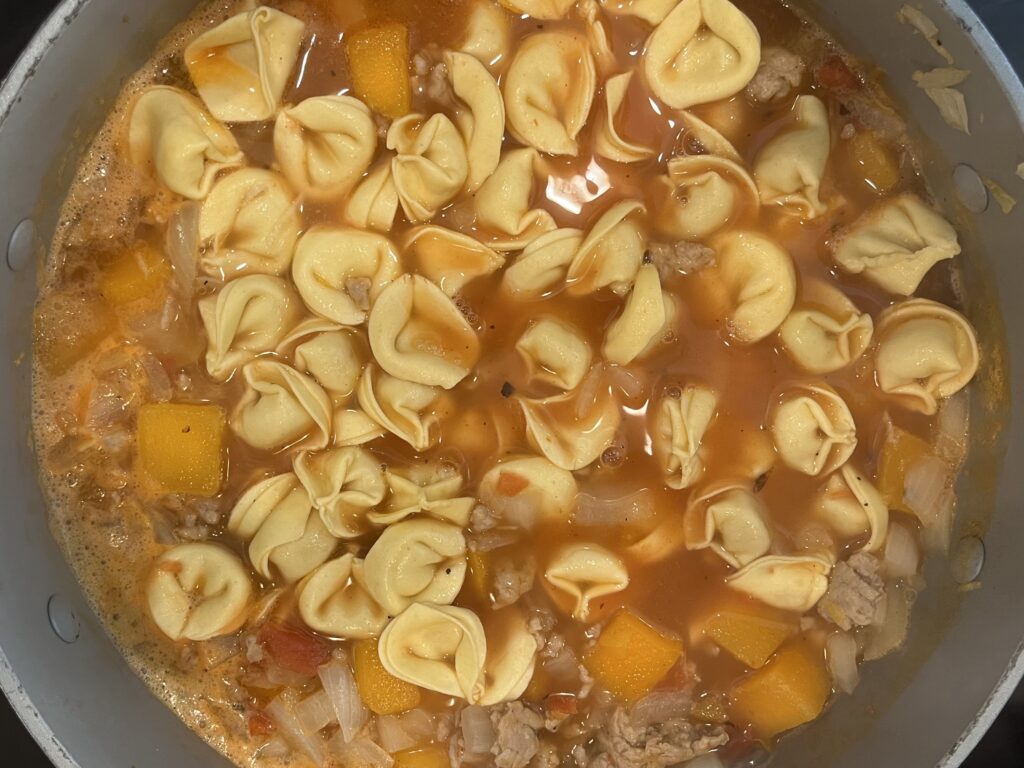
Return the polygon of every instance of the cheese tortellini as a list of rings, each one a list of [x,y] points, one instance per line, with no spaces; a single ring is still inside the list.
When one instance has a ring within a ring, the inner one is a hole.
[[[310,98],[280,111],[276,120],[273,137],[276,161],[282,172],[294,189],[313,200],[328,200],[342,196],[360,180],[372,161],[377,148],[377,132],[370,109],[355,97],[327,95]]]
[[[479,485],[479,500],[498,515],[511,522],[530,527],[535,522],[556,522],[569,520],[575,511],[578,486],[572,472],[557,466],[546,458],[538,456],[521,455],[506,458],[486,472]]]
[[[566,31],[539,32],[525,39],[515,53],[504,81],[505,105],[509,132],[521,143],[551,155],[577,155],[579,148],[576,140],[585,125],[590,112],[597,84],[596,66],[588,41],[577,33]]]
[[[389,494],[384,506],[368,513],[368,518],[378,525],[390,525],[419,513],[464,527],[468,525],[476,500],[471,496],[462,496],[464,481],[462,474],[454,465],[446,462],[415,464],[405,468],[389,467],[385,471]]]
[[[438,285],[447,296],[454,297],[472,280],[492,274],[504,265],[505,258],[490,247],[465,234],[434,225],[425,225],[411,230],[405,240],[406,249],[415,259],[419,272]]]
[[[843,465],[852,454],[857,444],[856,428],[849,408],[837,392],[824,384],[808,384],[790,387],[780,393],[769,410],[767,421],[779,456],[788,467],[811,476],[827,474]]]
[[[590,344],[577,328],[567,322],[551,317],[542,317],[530,325],[516,343],[516,348],[525,363],[531,380],[541,381],[566,391],[576,389],[590,368],[592,357]]]
[[[761,149],[754,163],[753,175],[760,193],[762,203],[767,206],[777,205],[806,219],[812,219],[825,213],[829,207],[820,199],[821,183],[828,160],[831,144],[828,110],[822,101],[814,96],[799,96],[793,108],[793,125],[772,139]]]
[[[426,278],[418,275],[404,275],[387,286],[377,298],[369,315],[368,330],[370,344],[377,363],[392,376],[419,384],[451,389],[469,374],[480,356],[480,345],[476,334],[459,309],[438,286]]]
[[[222,273],[230,278],[241,272],[256,272],[277,275],[287,274],[302,224],[294,194],[282,177],[273,172],[259,169],[241,169],[222,178],[212,189],[202,204],[199,221],[199,233],[201,241],[210,245],[201,262],[204,271],[214,274]]]
[[[274,350],[292,329],[301,317],[301,301],[288,284],[280,278],[262,275],[249,275],[227,283],[216,295],[201,299],[198,304],[207,337],[206,367],[211,377],[218,381],[225,381],[240,367],[260,354]]]
[[[628,292],[641,266],[647,244],[646,235],[639,219],[645,212],[644,206],[637,201],[625,200],[613,205],[595,222],[576,252],[567,272],[567,291],[573,295],[585,295],[607,287],[620,296]]]
[[[514,250],[526,247],[543,233],[556,229],[555,221],[549,212],[541,208],[532,208],[535,191],[535,167],[538,162],[537,150],[527,147],[506,152],[492,175],[482,183],[475,196],[475,208],[477,223],[488,236],[486,241],[493,247],[500,250]]]
[[[545,578],[550,587],[569,596],[573,603],[572,616],[579,621],[587,622],[591,615],[591,604],[595,599],[624,591],[629,584],[629,573],[623,560],[611,551],[594,543],[576,543],[561,547],[553,556],[545,571]]]
[[[460,132],[446,115],[438,113],[428,117],[412,113],[393,122],[387,134],[387,148],[397,153],[391,163],[394,188],[406,217],[412,223],[427,222],[461,190],[469,175],[469,157]]]
[[[864,214],[834,239],[832,249],[836,264],[847,273],[860,274],[883,289],[892,293],[907,296],[914,292],[927,272],[938,262],[955,257],[961,251],[956,232],[952,225],[915,195],[908,192],[886,200]]]
[[[559,228],[541,235],[532,241],[506,270],[503,276],[503,288],[516,298],[526,300],[543,298],[563,286],[570,266],[583,241],[583,234],[580,230],[569,228]]]
[[[441,391],[437,388],[399,379],[377,369],[375,365],[370,364],[365,369],[357,387],[357,398],[364,414],[385,430],[398,437],[418,451],[425,451],[437,442],[440,436],[439,419],[435,409]]]
[[[609,77],[604,86],[604,101],[602,110],[601,122],[595,135],[594,143],[597,154],[614,161],[624,163],[638,162],[651,158],[655,153],[655,149],[630,141],[623,136],[619,126],[626,103],[626,97],[633,75],[632,71]]]
[[[814,607],[827,591],[833,563],[831,559],[822,555],[780,556],[776,555],[766,555],[755,560],[727,579],[727,585],[770,606],[788,611],[805,612]]]
[[[129,153],[134,165],[157,178],[173,192],[194,200],[202,199],[209,193],[220,171],[236,168],[244,164],[245,157],[230,130],[212,117],[195,97],[178,89],[167,86],[153,86],[143,91],[132,107],[128,132]]]
[[[295,474],[286,473],[262,480],[245,492],[232,509],[227,524],[228,532],[248,542],[248,557],[256,571],[266,578],[272,579],[276,577],[275,568],[287,582],[297,581],[328,560],[339,541],[332,536],[314,507],[306,490]]]
[[[747,487],[723,482],[705,490],[691,499],[686,512],[686,547],[691,550],[710,548],[731,566],[741,568],[766,554],[771,546],[771,533],[765,521],[765,511],[760,501]]]
[[[690,385],[681,389],[673,387],[666,392],[652,412],[653,422],[651,429],[652,446],[655,458],[662,470],[667,486],[677,490],[689,487],[699,479],[704,470],[705,461],[701,443],[717,412],[718,396],[714,390],[704,385]]]
[[[466,572],[466,540],[460,528],[453,524],[425,518],[415,518],[393,524],[387,527],[367,553],[364,564],[364,571],[368,592],[393,617],[415,603],[452,604],[462,587]]]
[[[789,357],[808,373],[823,374],[838,371],[858,359],[867,350],[873,335],[874,325],[870,314],[860,312],[850,299],[837,288],[819,280],[805,281],[801,288],[800,301],[779,328],[779,338]]]
[[[658,177],[654,180],[651,193],[654,199],[653,210],[657,211],[656,222],[659,230],[677,239],[700,240],[709,237],[729,224],[734,223],[748,211],[756,211],[759,205],[758,189],[742,165],[730,159],[713,155],[694,155],[670,159],[667,165],[667,175]]]
[[[215,544],[198,542],[179,545],[164,552],[155,562],[145,584],[145,594],[149,613],[157,627],[172,640],[202,641],[235,632],[245,621],[252,603],[253,589],[247,570],[238,557],[225,548]]]
[[[564,18],[575,3],[575,0],[499,0],[502,6],[516,14],[529,16],[533,18],[544,20],[555,20]]]
[[[537,400],[520,398],[519,403],[525,418],[527,437],[532,447],[562,469],[576,471],[593,463],[613,441],[621,421],[621,411],[608,383],[600,383],[592,396],[581,390]]]
[[[228,122],[250,122],[268,120],[274,117],[298,55],[305,28],[301,21],[275,9],[260,6],[236,15],[197,37],[185,48],[184,59],[191,78],[202,99],[215,117]]]
[[[326,447],[332,434],[331,418],[333,409],[328,395],[314,379],[284,364],[267,359],[257,359],[242,368],[246,390],[231,417],[231,425],[236,435],[254,448],[272,452],[301,443],[303,447],[315,450]]]
[[[316,631],[330,636],[351,639],[365,639],[379,636],[388,621],[387,612],[369,595],[363,570],[363,561],[349,553],[320,565],[296,586],[296,596],[299,614],[308,627]]]
[[[882,313],[879,319],[874,363],[876,380],[881,391],[909,409],[928,415],[937,413],[939,402],[964,388],[976,373],[979,365],[979,350],[974,330],[962,315],[949,307],[927,299],[911,299],[897,303]]]
[[[319,318],[312,318],[297,325],[278,347],[278,354],[283,353],[287,348],[295,346],[291,354],[296,369],[313,377],[332,397],[337,402],[345,402],[353,392],[367,359],[366,343],[351,329]]]
[[[625,366],[649,352],[660,342],[664,340],[675,315],[676,307],[673,296],[662,288],[658,268],[652,264],[645,264],[639,270],[632,289],[625,301],[622,311],[609,326],[602,349],[603,357],[611,363]]]
[[[339,538],[355,538],[366,532],[366,512],[383,501],[386,489],[384,474],[379,460],[367,450],[357,447],[341,447],[319,453],[302,452],[294,461],[294,471],[331,534]]]
[[[601,0],[601,4],[609,13],[634,16],[644,20],[650,25],[655,26],[661,23],[672,9],[678,4],[679,0]]]
[[[318,226],[310,229],[301,237],[296,247],[292,268],[292,277],[297,289],[310,310],[322,317],[343,325],[359,325],[365,321],[371,304],[388,284],[400,275],[399,256],[392,242],[383,236],[353,229]]]
[[[643,62],[644,72],[650,89],[660,100],[677,109],[727,98],[742,91],[755,74],[760,62],[760,36],[754,24],[728,0],[681,0],[660,22],[646,42]],[[648,1],[646,12],[655,19],[657,12]]]
[[[472,0],[466,19],[466,30],[457,48],[461,52],[474,56],[494,74],[506,64],[511,46],[511,17],[504,9],[490,0]]]
[[[848,464],[830,476],[815,499],[815,512],[841,536],[847,539],[868,537],[863,549],[875,553],[884,545],[887,533],[889,514],[887,505],[878,490],[863,472]]]
[[[474,192],[495,170],[500,160],[505,127],[505,112],[503,99],[495,79],[480,61],[467,53],[446,52],[445,63],[454,94],[466,108],[459,108],[455,115],[455,121],[465,141],[468,166],[468,172],[465,188],[467,192]]]

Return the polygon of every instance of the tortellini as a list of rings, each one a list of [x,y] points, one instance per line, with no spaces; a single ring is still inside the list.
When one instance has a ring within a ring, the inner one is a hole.
[[[955,257],[961,251],[956,232],[952,225],[915,195],[908,192],[888,199],[863,215],[835,238],[832,248],[836,263],[846,272],[861,275],[890,293],[908,296],[914,292],[927,272],[938,262]]]
[[[575,511],[578,488],[577,481],[571,472],[557,466],[544,457],[521,455],[507,458],[495,465],[485,473],[479,485],[480,502],[508,521],[516,521],[529,528],[534,522],[557,522],[569,520]]]
[[[581,469],[596,461],[614,439],[621,421],[621,410],[607,383],[600,383],[592,395],[585,392],[583,386],[578,391],[537,400],[520,398],[519,403],[525,418],[527,437],[532,447],[560,468],[572,471]]]
[[[386,528],[367,553],[364,564],[364,573],[368,591],[389,615],[396,616],[414,603],[452,604],[462,587],[467,567],[466,558],[467,544],[461,529],[455,525],[425,518],[415,518],[393,524]]]
[[[876,380],[880,389],[906,407],[927,415],[936,414],[941,399],[949,397],[965,387],[977,372],[979,361],[979,350],[974,330],[962,315],[949,307],[927,299],[911,299],[897,303],[883,312],[879,319],[874,363]]]
[[[352,229],[318,226],[310,229],[301,237],[296,247],[292,268],[292,277],[299,292],[308,307],[319,316],[343,325],[359,325],[365,321],[371,304],[385,287],[400,275],[399,257],[392,242],[381,235]]]
[[[499,163],[505,128],[505,112],[503,98],[494,78],[483,64],[471,55],[457,52],[446,52],[445,62],[454,94],[468,109],[456,109],[455,121],[465,141],[468,166],[468,173],[465,185],[466,191],[474,193],[493,172]]]
[[[293,473],[285,473],[261,481],[246,491],[232,509],[227,524],[228,531],[248,543],[249,559],[256,571],[268,579],[276,577],[272,565],[287,582],[297,581],[328,560],[337,545],[337,539],[330,534],[313,505],[305,488]]]
[[[653,210],[657,211],[656,224],[659,230],[677,239],[686,240],[702,240],[741,218],[747,211],[756,211],[760,203],[757,188],[745,169],[734,160],[713,155],[695,155],[672,158],[667,165],[667,175],[657,177],[652,184]]]
[[[505,258],[488,246],[465,234],[434,225],[425,225],[411,230],[405,240],[406,247],[416,260],[418,271],[438,285],[447,296],[454,297],[472,280],[492,274],[504,265]]]
[[[760,151],[753,166],[753,175],[760,193],[762,203],[767,206],[777,205],[806,219],[812,219],[827,212],[828,207],[820,198],[821,181],[825,171],[831,146],[830,129],[827,106],[815,96],[805,95],[797,97],[793,109],[793,124],[768,142]]]
[[[567,290],[572,295],[585,295],[607,287],[620,296],[628,292],[641,266],[647,243],[643,227],[638,219],[645,211],[644,205],[636,201],[626,200],[614,204],[593,225],[574,256],[567,273]]]
[[[576,140],[585,125],[590,112],[597,84],[596,66],[587,40],[576,33],[564,31],[534,33],[521,43],[512,60],[504,82],[505,105],[509,132],[521,143],[548,154],[574,156],[580,151]]]
[[[376,165],[363,179],[351,194],[346,202],[344,217],[346,222],[359,229],[371,229],[387,233],[392,228],[399,204],[398,194],[394,179],[390,159]]]
[[[580,230],[569,228],[559,228],[541,235],[531,242],[504,272],[502,286],[510,295],[523,300],[543,298],[563,285],[570,266],[583,241],[583,234]]]
[[[274,350],[295,325],[301,315],[302,302],[287,283],[279,278],[262,275],[249,275],[227,283],[216,295],[201,299],[198,305],[208,341],[206,356],[207,371],[217,381],[225,381],[240,367],[260,354]]]
[[[516,14],[529,16],[533,18],[544,20],[555,20],[565,18],[569,11],[574,5],[576,0],[499,0],[501,5]]]
[[[691,499],[686,512],[686,547],[691,550],[710,548],[731,566],[740,569],[766,554],[771,546],[771,533],[765,521],[765,511],[760,501],[747,487],[736,484],[722,483],[705,490]]]
[[[196,200],[204,198],[210,191],[219,172],[241,166],[246,159],[230,130],[210,116],[196,98],[178,89],[166,86],[153,86],[143,91],[132,107],[128,132],[129,153],[134,166],[154,175],[174,193]]]
[[[400,204],[408,220],[414,224],[429,221],[460,191],[468,178],[469,164],[467,149],[457,128],[445,114],[438,113],[426,118],[416,113],[397,119],[389,128],[386,141],[388,148],[397,153],[391,164],[394,186]]]
[[[770,335],[781,325],[793,307],[796,293],[796,274],[791,257],[774,241],[754,232],[732,231],[716,237],[712,244],[716,252],[716,266],[704,271],[714,288],[725,293],[726,334],[741,344],[752,344]]]
[[[857,444],[856,428],[849,408],[837,392],[824,384],[808,384],[790,387],[780,393],[769,410],[767,421],[779,456],[788,467],[811,476],[827,474],[842,466],[852,454]]]
[[[236,171],[218,181],[202,204],[199,220],[199,240],[210,245],[200,262],[205,272],[222,273],[230,278],[239,273],[252,272],[280,275],[287,273],[302,224],[298,207],[293,193],[281,176],[270,171],[249,168]]]
[[[472,55],[494,72],[505,64],[511,47],[511,17],[506,11],[491,0],[473,0],[472,5],[467,14],[466,29],[457,48],[460,52]]]
[[[415,464],[403,469],[389,467],[385,472],[389,495],[383,507],[368,513],[368,518],[378,525],[389,525],[421,513],[434,518],[464,527],[468,525],[476,500],[470,496],[460,496],[464,482],[462,473],[450,463]]]
[[[644,73],[651,91],[663,102],[677,109],[728,98],[742,91],[755,74],[760,62],[760,36],[754,24],[728,0],[681,0],[661,21],[647,40],[643,61]],[[661,8],[648,1],[648,14],[655,19]]]
[[[654,149],[628,140],[622,134],[618,124],[625,107],[625,100],[633,75],[630,71],[612,76],[605,82],[602,121],[594,137],[595,152],[601,156],[617,162],[626,163],[638,162],[651,158],[655,153]]]
[[[298,55],[304,32],[304,24],[299,20],[267,6],[260,6],[234,16],[197,37],[185,48],[184,59],[193,83],[205,103],[215,117],[228,122],[248,122],[268,120],[274,117]]]
[[[690,385],[680,389],[672,388],[661,398],[652,414],[653,422],[650,431],[654,456],[662,470],[667,486],[677,490],[691,487],[703,474],[705,462],[701,443],[717,412],[718,396],[714,390],[704,385]]]
[[[350,639],[365,639],[379,636],[388,621],[387,612],[369,595],[363,570],[363,561],[349,553],[318,566],[296,588],[296,597],[299,614],[308,627],[320,633],[334,637]]]
[[[355,97],[329,95],[310,98],[280,112],[276,120],[273,137],[276,161],[282,172],[294,189],[313,200],[327,200],[343,196],[359,181],[372,162],[377,148],[377,131],[370,109]]]
[[[556,225],[550,213],[540,208],[533,208],[535,166],[538,161],[537,152],[530,147],[508,151],[504,154],[496,170],[481,186],[475,196],[475,210],[477,223],[489,236],[487,241],[491,246],[500,250],[513,250],[525,247],[545,232],[555,229]]]
[[[485,707],[520,698],[533,678],[537,656],[537,642],[523,614],[515,606],[492,612],[485,627],[487,644],[486,660],[480,685],[481,691],[477,704]]]
[[[436,388],[395,378],[379,370],[372,364],[366,367],[357,387],[357,397],[363,413],[387,431],[405,441],[417,451],[425,451],[437,442],[440,436],[439,419],[433,409],[441,391]]]
[[[359,408],[343,407],[335,410],[333,417],[333,434],[334,444],[340,447],[363,445],[387,434],[387,430]]]
[[[804,612],[812,609],[828,590],[829,578],[833,564],[831,559],[822,555],[788,556],[766,555],[750,563],[726,580],[727,585],[766,604],[785,611]]]
[[[532,323],[517,341],[515,348],[525,362],[531,380],[541,381],[566,391],[576,389],[589,369],[592,359],[592,351],[589,343],[579,330],[567,322],[551,317],[541,317]]]
[[[353,393],[366,361],[367,354],[364,342],[353,330],[319,318],[312,318],[299,324],[279,345],[278,352],[294,345],[292,356],[295,368],[301,372],[309,374],[336,400],[345,401]]]
[[[245,622],[253,597],[253,589],[247,570],[237,556],[219,545],[204,542],[181,544],[166,551],[156,560],[146,581],[145,594],[149,613],[157,627],[172,640],[201,641],[233,633]]]
[[[674,318],[676,309],[672,294],[662,290],[658,268],[653,264],[645,264],[639,270],[632,289],[626,300],[622,311],[609,326],[602,349],[603,357],[611,363],[625,366],[649,352],[664,338]]]
[[[863,549],[875,553],[884,545],[887,533],[889,514],[887,505],[878,490],[863,472],[854,468],[848,463],[830,476],[815,500],[815,512],[841,536],[848,539],[868,537]]]
[[[463,698],[471,702],[478,701],[482,694],[481,678],[487,655],[487,642],[482,623],[475,613],[466,608],[415,603],[387,625],[380,638],[378,649],[381,662],[391,675],[417,686],[446,695]]]
[[[404,275],[385,287],[377,298],[369,315],[368,330],[370,345],[377,363],[392,376],[414,383],[451,389],[469,374],[480,356],[480,344],[475,332],[456,305],[436,284],[419,275]]]
[[[311,501],[331,534],[340,538],[356,538],[365,532],[367,511],[381,503],[386,491],[384,474],[379,460],[365,449],[357,447],[340,447],[320,453],[300,453],[294,463],[294,472],[307,491]]]
[[[601,0],[602,5],[609,13],[634,16],[642,19],[653,26],[660,24],[674,7],[678,4],[679,0]]]
[[[837,288],[819,280],[803,282],[800,301],[779,328],[779,338],[790,358],[806,371],[815,374],[829,373],[842,369],[859,358],[870,344],[875,326],[870,315],[862,312]]]
[[[587,622],[591,615],[591,604],[595,599],[624,591],[629,584],[628,570],[622,559],[611,551],[594,543],[575,543],[561,547],[553,556],[545,571],[545,579],[552,588],[568,595],[573,601],[572,615],[578,621]]]
[[[246,390],[231,417],[231,426],[237,436],[256,449],[273,451],[301,443],[303,447],[314,450],[326,447],[332,435],[332,405],[325,391],[314,379],[284,364],[267,359],[257,359],[243,367]]]

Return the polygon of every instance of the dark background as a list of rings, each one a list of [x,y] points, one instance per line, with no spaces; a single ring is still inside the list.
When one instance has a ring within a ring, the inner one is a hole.
[[[1024,765],[1024,688],[1023,686],[965,764],[965,768],[1007,768]],[[23,0],[0,3],[3,13],[0,17],[0,76],[5,76],[24,45],[56,4],[57,0]],[[1024,0],[968,0],[1007,52],[1018,73],[1024,73]],[[0,698],[0,764],[30,768],[50,768],[49,762],[25,731],[4,698]],[[103,768],[123,768],[117,765]]]

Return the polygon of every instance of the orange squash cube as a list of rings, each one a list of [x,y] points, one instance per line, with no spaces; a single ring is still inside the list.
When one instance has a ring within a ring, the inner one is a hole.
[[[64,373],[91,352],[114,330],[117,321],[109,307],[99,299],[74,292],[53,293],[43,299],[36,308],[35,323],[35,353],[43,367],[50,373],[57,375]]]
[[[406,115],[411,109],[411,88],[409,76],[409,36],[407,26],[396,22],[388,22],[363,28],[349,33],[345,41],[346,55],[355,93],[373,110],[387,117],[396,118]]]
[[[625,703],[633,703],[649,693],[666,675],[679,659],[682,653],[682,642],[658,631],[628,610],[623,610],[614,616],[604,629],[592,650],[585,655],[584,664],[597,681]]]
[[[749,725],[760,739],[768,741],[781,733],[813,720],[819,716],[832,692],[830,675],[827,669],[823,650],[802,639],[790,642],[783,646],[769,663],[734,685],[730,694],[733,722]]]
[[[374,713],[380,715],[399,714],[415,707],[420,703],[421,693],[418,687],[395,677],[386,670],[380,660],[378,653],[378,645],[376,639],[366,639],[355,643],[353,657],[354,673],[359,694],[365,705]]]
[[[927,442],[911,433],[896,427],[891,427],[883,448],[879,464],[879,490],[889,509],[901,511],[910,514],[915,514],[904,501],[905,479],[907,470],[913,466],[923,457],[931,453],[932,449]]]
[[[423,748],[402,750],[394,754],[394,768],[450,768],[450,762],[447,752],[436,746]]]
[[[220,490],[223,474],[223,450],[226,419],[224,410],[220,406],[208,405],[163,403],[143,405],[140,409],[137,429],[139,460],[142,468],[146,474],[168,492],[213,496]]]
[[[722,611],[711,618],[705,629],[705,634],[718,645],[747,666],[753,669],[763,667],[780,646],[792,635],[796,628],[796,621],[788,621],[781,616],[776,617],[731,611]]]
[[[140,241],[124,252],[113,258],[104,268],[99,280],[100,292],[109,303],[119,306],[131,303],[140,299],[159,297],[162,293],[162,288],[171,277],[172,271],[169,263],[163,256],[147,243]]]

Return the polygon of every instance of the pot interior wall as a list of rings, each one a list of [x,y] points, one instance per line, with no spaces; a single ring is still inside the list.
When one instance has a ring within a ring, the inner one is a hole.
[[[1011,190],[1022,183],[1013,176],[1024,141],[1020,122],[1024,91],[985,30],[958,0],[945,5],[926,0],[922,8],[940,25],[943,43],[972,75],[964,87],[972,117],[972,136],[961,135],[941,123],[933,105],[912,84],[910,73],[942,64],[921,37],[896,21],[892,0],[820,0],[813,13],[852,50],[890,74],[890,90],[905,104],[936,150],[925,172],[963,235],[968,313],[986,341],[982,375],[972,409],[974,443],[963,481],[955,542],[965,534],[983,536],[988,557],[977,590],[962,592],[943,563],[932,563],[905,651],[868,667],[856,695],[840,700],[821,722],[783,745],[776,765],[844,768],[878,763],[911,767],[958,763],[994,716],[1020,676],[1024,613],[1015,607],[1023,577],[1024,491],[1009,471],[999,484],[998,468],[1024,466],[1024,426],[1019,408],[1009,410],[1008,393],[1021,394],[1009,373],[1024,364],[1024,335],[1005,341],[1003,327],[1024,328],[1024,305],[1008,293],[1024,279],[1018,234],[1024,231],[1024,205],[1005,216],[993,202],[977,217],[961,207],[952,184],[951,167],[964,162]],[[0,383],[0,408],[11,437],[1,450],[0,479],[7,496],[0,562],[0,683],[57,766],[220,766],[226,763],[194,736],[130,672],[92,614],[48,530],[30,445],[29,370],[31,311],[36,286],[32,260],[21,269],[0,268],[0,286],[8,320],[0,341],[0,358],[12,362]],[[80,150],[98,126],[123,77],[139,66],[163,34],[194,5],[193,0],[160,0],[129,4],[119,0],[79,0],[65,3],[49,21],[11,76],[0,102],[0,244],[27,218],[34,222],[37,254],[50,236]],[[48,602],[59,625],[62,603],[78,616],[61,631],[74,642],[63,642],[51,627]]]

